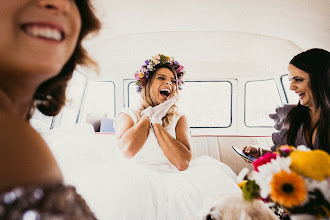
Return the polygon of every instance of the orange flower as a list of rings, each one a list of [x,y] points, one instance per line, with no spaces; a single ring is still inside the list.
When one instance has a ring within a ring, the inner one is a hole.
[[[290,208],[301,205],[306,199],[307,197],[307,192],[305,188],[305,183],[303,179],[298,175],[296,173],[292,172],[289,173],[283,170],[278,173],[274,174],[271,183],[271,191],[270,196],[273,201],[288,208]]]

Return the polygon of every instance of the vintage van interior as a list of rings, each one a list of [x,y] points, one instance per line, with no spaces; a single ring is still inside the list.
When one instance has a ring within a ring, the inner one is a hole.
[[[97,11],[103,23],[103,29],[97,37],[89,39],[85,45],[92,57],[100,64],[100,75],[96,76],[91,70],[81,68],[77,69],[67,91],[67,105],[57,117],[46,117],[36,112],[31,122],[34,127],[41,132],[58,160],[67,182],[75,184],[82,194],[87,194],[88,185],[109,177],[98,169],[103,163],[108,165],[119,157],[112,125],[113,119],[124,108],[137,106],[139,98],[135,91],[134,74],[145,60],[159,53],[172,56],[185,66],[186,74],[179,104],[188,117],[192,136],[193,156],[209,155],[227,164],[237,173],[244,167],[252,168],[231,150],[232,145],[240,147],[250,144],[258,144],[268,147],[272,145],[271,135],[275,130],[273,121],[267,115],[275,112],[275,107],[287,103],[298,103],[298,98],[289,89],[287,66],[292,57],[304,50],[316,47],[330,50],[330,0],[198,0],[169,1],[94,0]],[[90,202],[100,219],[106,219],[106,211],[105,198]],[[99,179],[90,179],[88,183],[80,181],[92,171],[99,172]]]

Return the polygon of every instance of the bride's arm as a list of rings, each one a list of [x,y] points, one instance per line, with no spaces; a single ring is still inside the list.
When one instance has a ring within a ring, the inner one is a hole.
[[[152,125],[159,144],[161,148],[165,155],[169,160],[177,169],[181,171],[187,169],[190,161],[192,157],[190,150],[190,139],[189,128],[186,117],[183,115],[178,121],[176,127],[176,139],[171,136],[160,124],[154,123]]]
[[[149,118],[146,116],[144,116],[135,124],[133,120],[130,116],[125,113],[120,113],[118,116],[118,123],[115,129],[117,141],[119,148],[124,156],[129,159],[133,157],[137,153],[138,153],[144,144],[149,134],[150,122]]]

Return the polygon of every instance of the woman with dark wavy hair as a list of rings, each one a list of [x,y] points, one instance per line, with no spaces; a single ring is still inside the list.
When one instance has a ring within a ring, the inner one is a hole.
[[[54,157],[42,137],[30,126],[29,121],[36,107],[44,114],[51,116],[58,114],[65,103],[65,93],[68,82],[71,78],[76,65],[82,65],[97,68],[96,64],[88,55],[81,42],[88,34],[99,31],[101,25],[94,12],[90,0],[26,0],[14,1],[0,0],[0,26],[2,30],[0,37],[0,123],[2,127],[0,134],[1,145],[0,150],[0,219],[48,219],[52,218],[63,219],[95,219],[94,215],[85,202],[76,192],[74,187],[63,184],[63,177]]]
[[[287,144],[293,146],[304,145],[312,149],[320,149],[330,153],[330,53],[322,49],[314,48],[301,53],[297,55],[291,60],[288,68],[289,72],[289,78],[291,82],[290,87],[299,97],[299,103],[296,105],[285,105],[276,109],[276,113],[269,116],[276,121],[275,127],[279,132],[272,134],[274,145],[272,148],[273,152],[278,146]],[[267,151],[261,150],[251,146],[244,147],[245,152],[257,158]]]

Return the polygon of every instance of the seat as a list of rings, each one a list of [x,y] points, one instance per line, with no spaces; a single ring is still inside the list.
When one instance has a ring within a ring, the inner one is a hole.
[[[113,123],[114,119],[112,118],[103,118],[101,119],[100,132],[103,133],[115,133],[113,126]]]

